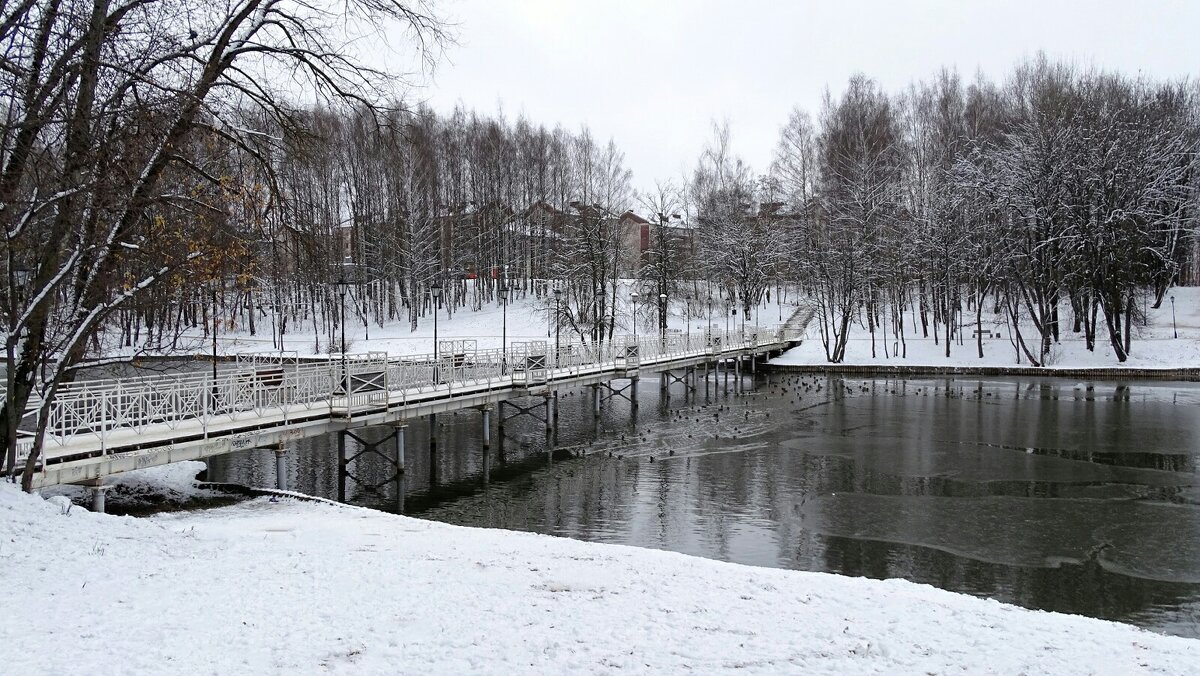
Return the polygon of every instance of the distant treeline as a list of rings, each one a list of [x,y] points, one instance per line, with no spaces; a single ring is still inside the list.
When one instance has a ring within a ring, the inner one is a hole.
[[[1016,345],[1031,365],[1040,365],[1065,330],[1083,334],[1089,348],[1105,339],[1122,362],[1132,348],[1132,326],[1142,318],[1143,296],[1158,308],[1171,284],[1196,282],[1199,101],[1194,83],[1161,81],[1087,69],[1038,58],[1018,66],[1001,85],[980,77],[967,84],[952,70],[891,95],[866,76],[855,76],[840,96],[827,95],[815,122],[803,111],[796,110],[783,128],[774,165],[766,176],[757,176],[729,154],[728,131],[718,130],[692,181],[697,236],[717,274],[760,281],[742,285],[752,291],[771,278],[805,287],[814,297],[829,361],[841,362],[853,324],[902,344],[906,334],[942,335],[948,351],[963,323],[975,331],[986,317],[1001,315],[1017,332]],[[730,263],[730,250],[745,260]]]

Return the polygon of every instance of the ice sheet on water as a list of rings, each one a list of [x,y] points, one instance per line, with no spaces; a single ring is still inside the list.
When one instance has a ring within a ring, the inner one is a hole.
[[[1187,487],[1198,482],[1193,473],[1119,466],[1054,455],[1054,449],[1026,449],[978,443],[957,443],[933,440],[926,441],[879,436],[857,436],[841,438],[826,437],[816,438],[802,437],[782,441],[781,445],[812,455],[836,456],[850,459],[868,471],[905,477],[937,477],[967,482],[1108,483],[1139,484],[1164,487]]]
[[[1200,583],[1200,507],[1146,502],[1135,503],[1074,499],[1047,499],[1000,497],[957,498],[922,496],[889,496],[858,493],[838,493],[809,499],[804,507],[805,526],[821,534],[929,547],[985,562],[1028,567],[1053,567],[1066,563],[1094,563],[1109,571],[1150,579],[1174,582]]]

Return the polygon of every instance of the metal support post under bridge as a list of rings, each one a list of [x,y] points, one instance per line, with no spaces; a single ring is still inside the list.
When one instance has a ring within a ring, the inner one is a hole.
[[[404,508],[405,485],[405,454],[407,425],[403,424],[389,427],[390,431],[384,438],[374,441],[369,441],[351,431],[338,431],[339,470],[338,485],[338,502],[346,502],[348,479],[364,490],[383,497],[382,488],[392,483],[396,483],[395,504],[398,511],[402,512]],[[373,454],[383,459],[392,466],[393,473],[381,482],[369,483],[352,473],[350,465],[353,461],[367,454]],[[348,436],[360,445],[360,449],[352,454],[348,454],[346,440]],[[392,453],[388,453],[385,449],[389,441],[394,442]]]

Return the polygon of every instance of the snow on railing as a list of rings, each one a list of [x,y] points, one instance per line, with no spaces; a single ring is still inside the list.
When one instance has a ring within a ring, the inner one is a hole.
[[[92,440],[104,455],[119,433],[121,447],[139,443],[148,435],[181,431],[206,437],[216,425],[227,429],[231,423],[268,421],[284,425],[298,417],[311,417],[314,411],[350,416],[359,411],[378,409],[436,392],[451,396],[465,388],[486,390],[539,384],[606,368],[631,369],[683,358],[718,355],[783,341],[789,333],[785,327],[749,327],[745,330],[645,335],[598,343],[536,341],[514,344],[508,349],[467,350],[468,343],[448,345],[454,351],[422,355],[392,356],[379,352],[332,357],[326,361],[301,361],[291,354],[280,357],[239,359],[236,369],[217,373],[191,373],[70,382],[61,386],[50,410],[45,445],[49,458],[55,449]],[[23,439],[18,445],[18,461],[27,455],[32,442]]]

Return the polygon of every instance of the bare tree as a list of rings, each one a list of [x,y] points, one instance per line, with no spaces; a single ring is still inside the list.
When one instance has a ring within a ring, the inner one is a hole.
[[[56,1],[5,4],[0,19],[0,75],[6,111],[0,132],[0,223],[4,228],[6,283],[2,303],[8,330],[6,348],[10,364],[2,421],[11,475],[19,421],[34,393],[40,394],[38,426],[22,481],[28,490],[56,390],[85,356],[89,342],[113,311],[209,253],[204,229],[219,226],[224,205],[165,180],[169,172],[217,187],[223,176],[188,148],[210,137],[250,151],[256,147],[234,113],[252,105],[285,122],[291,118],[283,97],[267,80],[286,72],[320,97],[355,100],[370,106],[392,78],[358,64],[346,47],[353,35],[397,22],[425,49],[435,48],[445,37],[441,23],[421,5],[387,0],[351,0],[335,13],[304,2],[245,0],[205,5],[145,0]],[[183,234],[191,245],[160,252],[133,276],[143,245],[174,225],[155,213],[159,209],[193,213],[202,230]]]

